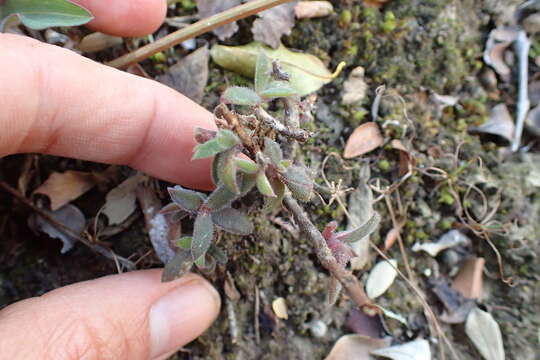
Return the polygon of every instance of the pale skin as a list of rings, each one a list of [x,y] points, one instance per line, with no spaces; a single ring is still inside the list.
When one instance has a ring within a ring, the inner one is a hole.
[[[128,165],[158,178],[196,188],[208,189],[212,187],[208,161],[191,161],[194,127],[214,128],[212,114],[178,93],[158,83],[98,64],[69,51],[20,36],[0,34],[0,157],[18,153],[43,153],[107,163]],[[211,285],[199,276],[191,274],[177,281],[164,284],[160,282],[161,270],[156,269],[109,276],[60,288],[42,296],[25,300],[8,306],[0,311],[0,354],[7,359],[165,359],[206,330],[218,315],[220,307],[220,297]],[[120,36],[140,36],[156,30],[163,20],[166,8],[165,0],[76,0],[92,12],[95,18],[88,26],[96,30]]]

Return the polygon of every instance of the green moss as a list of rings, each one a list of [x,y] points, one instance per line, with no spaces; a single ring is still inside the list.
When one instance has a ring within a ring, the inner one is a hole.
[[[391,167],[391,164],[388,160],[384,159],[382,160],[380,160],[377,164],[378,168],[382,171],[385,172],[389,171]]]
[[[350,24],[352,20],[352,14],[350,10],[346,9],[341,12],[339,20],[339,25],[344,28],[348,27]]]
[[[391,11],[387,11],[384,16],[384,20],[381,24],[381,30],[385,33],[389,33],[395,30],[397,26],[396,19],[394,13]]]

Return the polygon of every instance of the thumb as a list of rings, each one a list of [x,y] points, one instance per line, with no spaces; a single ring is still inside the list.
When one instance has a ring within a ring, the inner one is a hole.
[[[42,296],[21,301],[7,307],[0,312],[0,354],[7,359],[120,359],[164,359],[205,331],[217,316],[220,306],[220,298],[216,291],[207,281],[196,275],[190,274],[175,282],[160,283],[161,270],[145,270],[107,277],[75,284],[52,291]]]

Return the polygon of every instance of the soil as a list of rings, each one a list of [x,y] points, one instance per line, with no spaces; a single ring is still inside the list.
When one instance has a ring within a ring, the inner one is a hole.
[[[321,180],[320,169],[325,157],[332,152],[342,154],[344,143],[356,126],[372,119],[370,113],[377,86],[385,84],[387,96],[380,103],[378,124],[382,124],[384,140],[401,139],[415,159],[417,169],[392,195],[373,204],[384,220],[371,239],[380,248],[393,225],[389,208],[405,220],[401,233],[407,261],[396,243],[386,254],[399,261],[402,271],[406,260],[418,284],[436,313],[442,309],[430,285],[434,279],[451,279],[461,261],[470,254],[485,258],[484,292],[478,306],[489,310],[501,328],[507,359],[538,359],[539,306],[540,300],[540,191],[537,178],[540,174],[540,149],[537,138],[525,137],[528,151],[511,155],[496,140],[469,134],[466,128],[484,123],[492,106],[504,101],[514,110],[516,85],[499,81],[496,92],[483,86],[482,79],[489,70],[481,59],[488,32],[506,19],[518,0],[449,1],[439,0],[389,1],[382,10],[364,7],[357,1],[332,1],[336,13],[321,19],[299,20],[291,34],[283,38],[284,45],[319,56],[331,69],[344,60],[347,64],[343,75],[320,90],[314,126],[319,135],[302,148],[303,160]],[[353,305],[344,294],[333,307],[327,304],[328,275],[318,262],[310,243],[276,223],[292,221],[287,211],[261,216],[259,198],[250,196],[241,204],[256,224],[256,233],[247,237],[223,235],[217,244],[228,253],[228,264],[205,276],[223,293],[224,307],[214,326],[172,359],[323,359],[339,337],[353,331],[345,324]],[[38,296],[54,288],[116,272],[116,265],[80,244],[67,254],[60,254],[61,242],[32,232],[26,222],[32,211],[7,193],[0,191],[0,308],[21,299]],[[408,327],[393,319],[385,319],[385,329],[397,344],[421,336],[432,341],[437,334],[430,333],[420,300],[400,276],[377,303],[405,317]],[[342,162],[329,157],[324,172],[330,181],[341,179],[343,188],[358,188],[361,166],[369,165],[372,183],[390,184],[399,182],[399,152],[387,144],[362,157]],[[27,194],[55,171],[76,170],[104,170],[103,165],[62,158],[34,155],[18,155],[0,159],[0,180],[17,187],[25,162],[31,162],[33,171]],[[137,259],[153,249],[144,230],[144,220],[141,213],[132,226],[107,240],[117,254]],[[434,258],[410,249],[415,242],[434,241],[450,229],[459,229],[470,237],[472,246]],[[202,104],[211,110],[216,104],[224,84],[250,84],[248,80],[210,63],[210,78]],[[362,65],[369,90],[365,99],[354,105],[341,104],[344,81],[351,70]],[[333,219],[344,229],[348,223],[344,211],[337,203],[326,205],[317,198],[305,207],[314,223],[321,227]],[[461,359],[478,359],[479,354],[465,334],[463,324],[442,324],[443,330]],[[104,202],[105,193],[96,188],[74,202],[90,219]],[[462,205],[479,220],[482,204],[479,192],[467,192],[471,183],[484,194],[493,217],[478,225],[459,212]],[[155,78],[186,51],[167,52],[168,62],[144,61],[143,66]],[[223,288],[226,271],[230,273],[241,296],[235,303],[226,299]],[[250,42],[250,20],[240,21],[240,32],[225,44],[236,45]],[[288,320],[277,319],[270,308],[273,300],[282,296],[288,305]],[[458,105],[442,108],[429,99],[432,93],[459,97]],[[159,267],[159,261],[152,253],[138,264],[138,268]],[[513,287],[502,281],[494,248],[500,253],[505,278],[513,278]],[[378,257],[371,251],[369,264],[357,274],[363,281]],[[231,312],[236,318],[238,337],[234,344],[231,335]],[[218,43],[217,37],[206,33],[198,42]],[[438,168],[450,175],[443,179],[428,169]],[[433,358],[441,358],[437,344],[431,342]],[[327,329],[322,335],[312,328],[323,322]],[[119,169],[121,179],[131,174],[130,169]],[[177,15],[192,14],[194,10],[179,9]],[[164,204],[166,183],[159,183]],[[481,234],[470,229],[482,229],[494,247]],[[530,72],[540,71],[533,64]]]

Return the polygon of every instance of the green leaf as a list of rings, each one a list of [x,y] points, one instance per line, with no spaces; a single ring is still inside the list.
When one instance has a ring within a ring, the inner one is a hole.
[[[267,85],[267,87],[262,91],[258,93],[262,98],[266,100],[270,100],[276,98],[280,98],[294,96],[299,94],[288,82],[282,81],[275,81]]]
[[[277,180],[272,180],[271,183],[273,189],[276,196],[275,198],[269,197],[265,197],[265,201],[263,209],[264,211],[269,212],[274,210],[281,206],[284,197],[286,186],[281,181]]]
[[[371,234],[375,230],[378,225],[380,221],[380,215],[376,212],[374,212],[370,219],[358,228],[351,231],[345,231],[337,234],[337,238],[345,242],[352,243],[356,242],[362,239]]]
[[[229,206],[238,196],[229,190],[227,186],[222,183],[209,195],[205,205],[213,211],[218,211],[224,208]]]
[[[213,244],[212,244],[208,250],[208,254],[214,258],[218,263],[222,265],[226,265],[227,263],[228,258],[226,252],[220,248]]]
[[[226,208],[220,211],[212,213],[212,220],[214,223],[216,225],[227,232],[239,235],[248,235],[252,233],[254,229],[253,225],[246,215],[235,209],[231,208]]]
[[[236,165],[241,172],[248,174],[256,174],[259,169],[259,168],[258,164],[249,159],[242,158],[238,157],[235,158],[236,164]]]
[[[193,264],[192,257],[190,251],[183,250],[175,254],[175,255],[165,266],[162,276],[162,282],[167,282],[172,281],[181,277],[187,273],[191,268]]]
[[[313,180],[309,176],[305,168],[298,166],[290,166],[285,173],[284,176],[285,183],[295,198],[301,201],[307,201],[311,198],[313,187]]]
[[[202,256],[203,265],[204,263],[204,256],[212,243],[213,238],[214,234],[214,226],[212,220],[211,213],[206,213],[200,212],[197,216],[194,223],[194,227],[191,248],[191,253],[194,261],[200,260]]]
[[[2,11],[0,21],[16,13],[24,25],[35,30],[41,30],[48,27],[61,26],[76,26],[85,24],[94,18],[90,12],[82,7],[65,0],[6,0],[0,10]]]
[[[227,186],[229,190],[236,194],[240,194],[240,189],[238,185],[237,177],[236,154],[237,152],[233,149],[227,151],[224,155],[223,160],[223,164],[218,170],[218,176],[221,181]]]
[[[255,75],[254,82],[255,90],[258,94],[265,89],[271,78],[272,64],[271,60],[267,56],[264,51],[260,51],[257,57]]]
[[[237,105],[254,106],[260,104],[262,101],[261,97],[254,91],[245,87],[233,86],[226,89],[222,96],[222,101],[232,104]]]
[[[181,239],[176,240],[176,245],[182,249],[191,249],[192,237],[190,236],[186,236],[184,237],[179,238]]]
[[[220,153],[228,150],[235,146],[235,145],[240,144],[240,140],[232,131],[224,129],[220,129],[217,133],[215,138],[207,141],[205,143],[199,144],[195,147],[194,156],[193,154],[192,160],[206,158],[210,157],[215,156]]]
[[[241,143],[240,139],[238,137],[235,133],[230,130],[224,129],[220,129],[217,134],[216,137],[217,142],[225,149],[229,149],[236,145]]]
[[[197,211],[206,199],[205,195],[201,193],[181,187],[180,185],[176,185],[174,188],[169,187],[168,189],[171,199],[183,209],[186,211],[193,212]]]
[[[272,197],[276,197],[276,195],[273,190],[271,185],[264,171],[261,170],[257,175],[256,184],[258,189],[260,193],[266,196]]]
[[[273,165],[278,166],[279,166],[282,160],[283,156],[282,151],[280,145],[276,142],[268,138],[264,138],[264,143],[265,147],[263,152],[266,157],[269,158]]]
[[[248,77],[253,78],[255,73],[257,59],[260,53],[264,52],[270,60],[278,60],[284,71],[290,74],[290,86],[295,89],[299,96],[304,96],[316,91],[326,84],[332,81],[336,75],[331,73],[317,57],[309,54],[291,51],[282,45],[277,49],[273,49],[264,45],[259,42],[253,42],[247,45],[234,47],[221,45],[214,45],[211,50],[211,56],[214,62],[226,69],[233,71]]]
[[[256,184],[257,174],[243,174],[241,184],[241,191],[240,196],[243,196],[247,194]]]
[[[213,256],[212,256],[208,253],[203,256],[197,261],[195,263],[198,269],[204,273],[209,274],[214,272],[216,267],[216,261]]]

